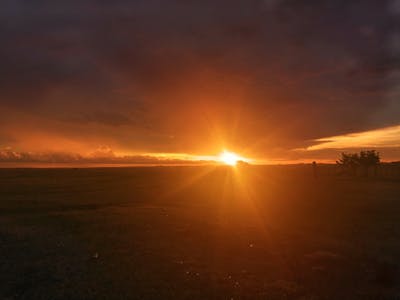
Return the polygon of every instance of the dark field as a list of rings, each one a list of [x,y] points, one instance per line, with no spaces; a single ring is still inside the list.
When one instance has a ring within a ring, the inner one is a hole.
[[[254,167],[234,169],[222,167],[164,167],[142,168],[77,169],[0,169],[0,299],[400,299],[400,179],[336,177],[322,166],[320,177],[315,181],[310,166],[294,167]]]

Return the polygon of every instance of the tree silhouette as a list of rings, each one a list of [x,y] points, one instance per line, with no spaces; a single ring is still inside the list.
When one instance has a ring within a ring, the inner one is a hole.
[[[364,176],[368,176],[368,172],[370,167],[374,167],[374,174],[376,177],[377,171],[377,167],[380,162],[380,154],[374,150],[368,150],[366,151],[360,151],[360,153],[341,153],[341,157],[336,163],[342,168],[343,172],[355,176],[359,167],[362,167]]]
[[[337,161],[335,162],[340,166],[341,166],[343,172],[354,176],[357,174],[357,170],[359,165],[359,155],[356,153],[346,153],[342,152],[341,154],[341,158]]]
[[[374,167],[374,174],[376,177],[377,171],[377,167],[380,162],[380,154],[374,150],[369,150],[365,151],[361,151],[359,157],[360,164],[363,168],[364,174],[366,176],[368,176],[369,171],[370,167]]]

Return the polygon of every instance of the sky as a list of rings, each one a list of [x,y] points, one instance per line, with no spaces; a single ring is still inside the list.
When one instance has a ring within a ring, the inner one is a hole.
[[[271,162],[319,160],[335,162],[340,152],[364,149],[377,149],[384,160],[400,160],[400,0],[345,0],[148,0],[80,1],[70,0],[1,0],[0,8],[0,162],[39,161],[63,162],[117,159],[121,162],[145,162],[167,158],[171,160],[188,160],[216,155],[225,149],[258,161]]]

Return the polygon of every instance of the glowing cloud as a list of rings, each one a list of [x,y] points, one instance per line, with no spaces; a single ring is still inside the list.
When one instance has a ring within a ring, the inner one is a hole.
[[[400,125],[396,126],[390,127],[380,129],[356,133],[354,133],[337,136],[328,137],[315,140],[318,144],[306,148],[306,150],[336,149],[355,148],[363,148],[368,147],[375,148],[396,147],[400,147]]]

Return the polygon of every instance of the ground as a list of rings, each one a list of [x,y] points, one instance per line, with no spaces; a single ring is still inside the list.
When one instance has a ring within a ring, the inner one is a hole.
[[[328,166],[319,168],[319,178],[314,179],[311,165],[263,167],[252,166],[228,167],[173,167],[74,169],[0,169],[0,299],[400,299],[400,179],[338,177]]]

